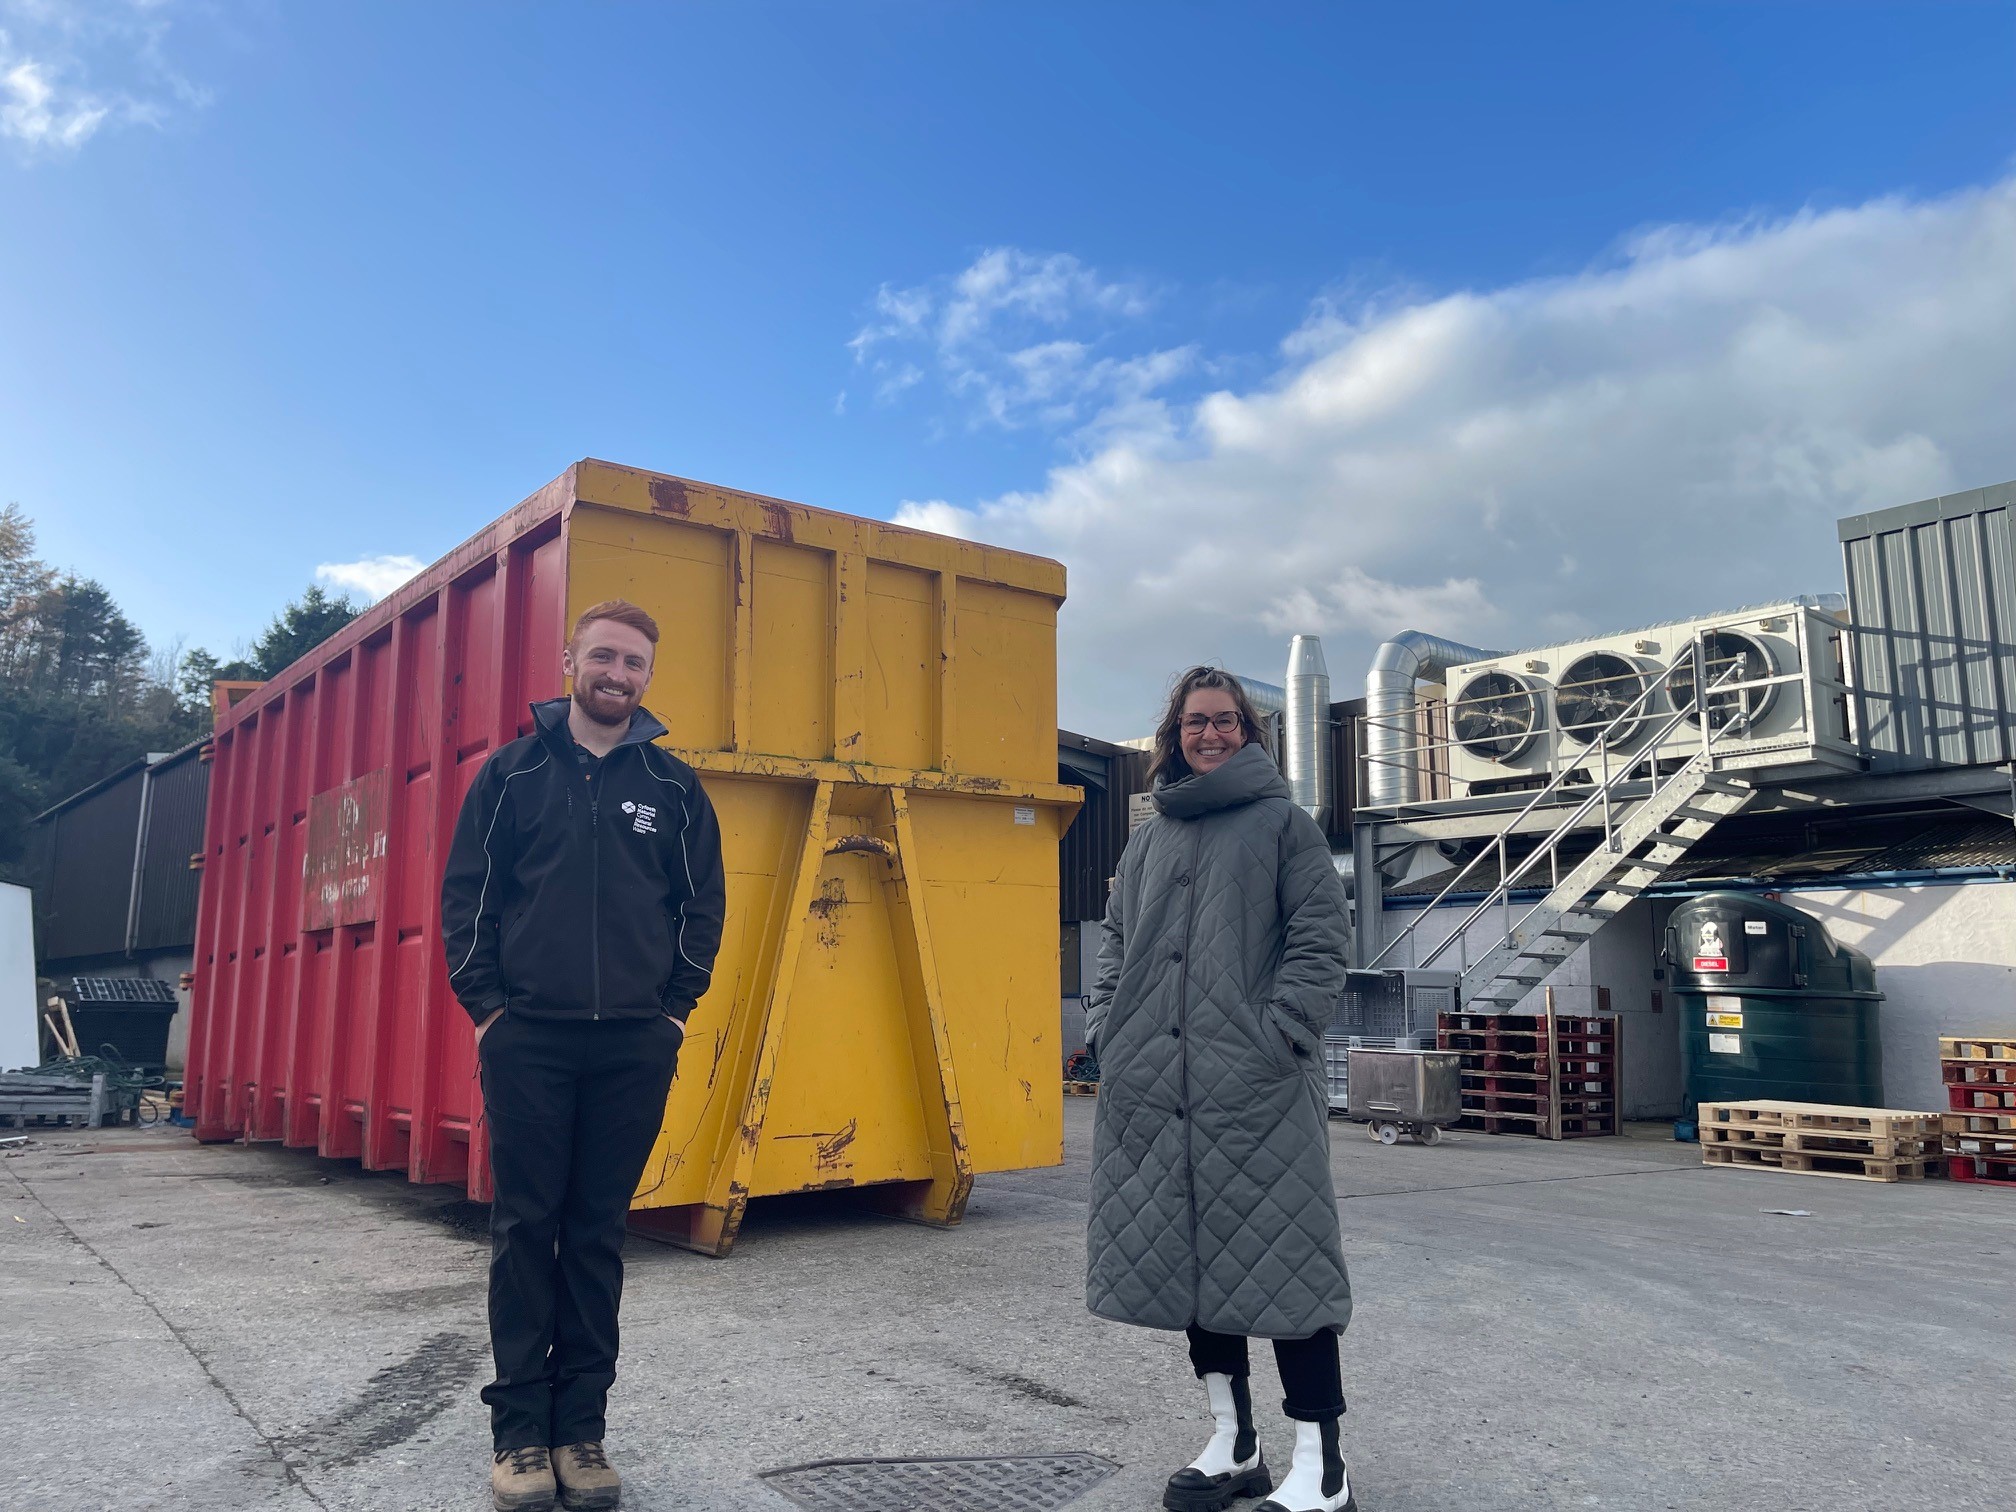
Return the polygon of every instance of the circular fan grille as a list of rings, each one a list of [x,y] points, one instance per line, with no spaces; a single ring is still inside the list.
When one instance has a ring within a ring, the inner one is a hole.
[[[1566,735],[1581,744],[1591,744],[1638,700],[1645,687],[1645,677],[1637,666],[1620,654],[1597,651],[1578,657],[1567,666],[1554,694],[1557,723]],[[1619,747],[1634,739],[1644,723],[1642,708],[1612,731],[1609,748]]]
[[[1705,633],[1700,641],[1708,660],[1707,681],[1711,689],[1726,679],[1751,683],[1770,677],[1775,670],[1769,651],[1762,643],[1739,631],[1721,630]],[[1710,726],[1716,730],[1747,727],[1766,714],[1777,694],[1776,685],[1709,692],[1708,698]],[[1701,716],[1697,703],[1696,649],[1691,647],[1681,654],[1666,679],[1666,690],[1676,710],[1682,711],[1690,722],[1698,724]]]
[[[1450,707],[1452,733],[1459,744],[1473,755],[1497,762],[1509,761],[1525,751],[1536,739],[1540,723],[1541,705],[1530,687],[1514,674],[1492,671],[1473,676],[1462,686],[1458,698]]]

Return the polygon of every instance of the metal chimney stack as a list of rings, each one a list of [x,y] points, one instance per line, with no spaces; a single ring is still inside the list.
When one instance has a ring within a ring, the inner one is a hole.
[[[1291,644],[1286,681],[1286,708],[1284,722],[1284,769],[1294,801],[1326,829],[1334,801],[1329,757],[1330,683],[1319,638],[1309,635],[1295,635]]]

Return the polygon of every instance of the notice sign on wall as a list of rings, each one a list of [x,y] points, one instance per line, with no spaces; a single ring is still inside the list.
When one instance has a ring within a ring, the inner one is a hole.
[[[1128,801],[1128,826],[1130,835],[1140,824],[1153,817],[1157,812],[1151,794],[1143,792],[1130,795]]]
[[[386,814],[387,770],[382,768],[310,798],[307,811],[307,836],[303,859],[304,928],[312,931],[376,920],[387,851]]]

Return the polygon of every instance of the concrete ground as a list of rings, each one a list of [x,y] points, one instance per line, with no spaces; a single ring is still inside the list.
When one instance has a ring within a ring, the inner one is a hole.
[[[1464,1134],[1437,1148],[1374,1146],[1355,1126],[1333,1125],[1333,1160],[1359,1308],[1345,1343],[1348,1451],[1363,1512],[1501,1512],[1577,1508],[1754,1512],[2007,1509],[2016,1498],[2016,1443],[2007,1432],[2015,1367],[2016,1191],[1933,1182],[1886,1185],[1701,1166],[1649,1125],[1626,1138],[1556,1144]],[[484,1211],[445,1191],[275,1148],[199,1147],[175,1131],[56,1133],[0,1160],[0,1506],[25,1512],[118,1509],[479,1509],[486,1506]],[[759,1203],[732,1259],[718,1262],[634,1240],[611,1440],[633,1508],[789,1509],[757,1472],[832,1457],[1092,1451],[1121,1467],[1075,1508],[1156,1509],[1163,1479],[1199,1448],[1209,1425],[1177,1337],[1098,1322],[1083,1311],[1081,1281],[1091,1100],[1068,1100],[1065,1167],[981,1179],[962,1229],[935,1232],[866,1216],[840,1198]],[[1284,1465],[1290,1441],[1264,1355],[1255,1362],[1269,1459]]]

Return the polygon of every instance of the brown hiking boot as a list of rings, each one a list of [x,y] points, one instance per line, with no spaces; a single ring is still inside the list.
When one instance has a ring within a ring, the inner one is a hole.
[[[492,1482],[493,1503],[498,1512],[548,1512],[554,1505],[556,1482],[548,1451],[542,1446],[497,1450],[493,1455]]]
[[[601,1442],[593,1441],[556,1447],[552,1452],[561,1505],[571,1512],[618,1507],[621,1493],[621,1478],[607,1460]]]

